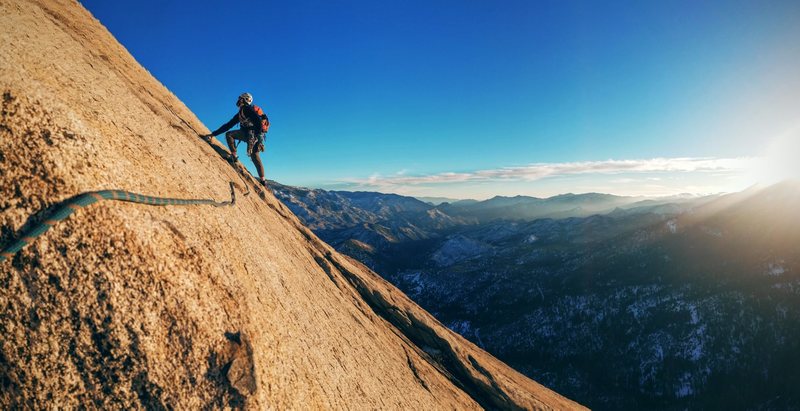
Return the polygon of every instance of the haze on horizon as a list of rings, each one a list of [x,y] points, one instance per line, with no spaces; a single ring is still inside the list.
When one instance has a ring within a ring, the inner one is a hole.
[[[285,184],[329,189],[381,191],[417,196],[482,199],[498,195],[529,195],[543,197],[569,192],[602,192],[621,195],[661,196],[682,193],[736,192],[751,185],[800,177],[796,158],[800,148],[800,1],[620,2],[506,2],[414,1],[391,4],[366,1],[316,2],[194,2],[190,8],[180,1],[109,2],[91,0],[81,1],[145,67],[183,100],[211,130],[232,117],[236,95],[249,90],[273,121],[264,158],[268,177]]]

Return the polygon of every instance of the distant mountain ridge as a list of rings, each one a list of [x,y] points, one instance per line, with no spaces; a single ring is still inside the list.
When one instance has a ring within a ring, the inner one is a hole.
[[[460,201],[464,201],[465,200],[442,197],[418,197],[414,197],[419,200],[430,204],[435,206],[444,203],[452,203]]]
[[[351,232],[355,228],[360,228],[366,231],[370,231],[390,242],[395,242],[408,239],[422,239],[431,237],[435,231],[470,223],[464,219],[452,217],[441,212],[435,207],[412,197],[389,194],[366,192],[331,191],[293,187],[270,181],[270,187],[277,197],[282,201],[311,228],[320,232],[329,243],[335,244],[334,235],[342,231]]]
[[[698,201],[698,197],[673,196],[660,198],[630,197],[598,193],[573,194],[569,193],[546,198],[523,196],[507,197],[497,196],[487,200],[475,202],[460,202],[449,204],[442,204],[438,208],[449,215],[466,218],[470,218],[482,223],[494,220],[531,220],[541,218],[556,218],[585,217],[595,214],[606,214],[617,209],[631,209],[644,206],[675,205]],[[702,198],[712,198],[712,196]]]
[[[518,195],[513,197],[498,196],[485,200],[459,200],[453,203],[432,204],[413,197],[375,192],[365,192],[331,191],[289,186],[271,181],[269,187],[297,214],[302,216],[311,229],[335,229],[348,228],[363,223],[377,223],[402,220],[408,223],[428,227],[429,223],[421,222],[426,216],[437,223],[430,222],[438,229],[456,225],[480,223],[496,220],[532,220],[540,218],[557,218],[584,217],[595,214],[604,214],[619,210],[631,210],[635,212],[640,208],[672,207],[682,209],[702,201],[708,201],[716,196],[688,196],[684,195],[664,197],[629,197],[598,193],[573,194],[568,193],[545,198]]]

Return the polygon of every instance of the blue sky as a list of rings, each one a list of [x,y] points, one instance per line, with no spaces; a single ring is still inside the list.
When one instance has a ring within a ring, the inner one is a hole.
[[[741,189],[755,181],[753,165],[776,145],[800,139],[800,1],[398,1],[229,1],[90,1],[81,1],[146,68],[188,105],[211,130],[234,115],[236,95],[249,90],[273,121],[264,157],[268,177],[287,184],[334,189],[387,191],[413,195],[484,198],[499,194],[551,195],[566,192],[604,191],[619,194],[663,195],[682,192],[711,192]]]

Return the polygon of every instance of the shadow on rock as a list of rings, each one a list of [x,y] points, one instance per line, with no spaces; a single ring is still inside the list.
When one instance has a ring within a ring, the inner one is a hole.
[[[205,377],[221,391],[215,404],[209,404],[214,408],[227,406],[233,408],[240,409],[244,408],[247,397],[255,393],[257,387],[252,346],[248,337],[240,332],[225,332],[225,342],[219,350],[211,352],[208,357],[208,371]]]

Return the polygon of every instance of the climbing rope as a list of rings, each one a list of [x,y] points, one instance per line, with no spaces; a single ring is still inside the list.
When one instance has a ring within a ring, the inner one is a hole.
[[[170,107],[163,103],[162,104],[165,109],[169,111],[172,115],[178,119],[185,125],[191,129],[194,133],[198,135],[203,135],[197,131],[194,127],[183,118],[173,111]]]
[[[156,206],[179,205],[210,205],[216,207],[233,206],[236,200],[235,196],[234,183],[230,183],[231,201],[218,202],[210,199],[185,199],[154,197],[120,190],[106,190],[82,193],[63,202],[45,219],[19,235],[18,239],[0,251],[0,262],[11,257],[57,223],[67,218],[79,209],[104,200],[112,200]]]

